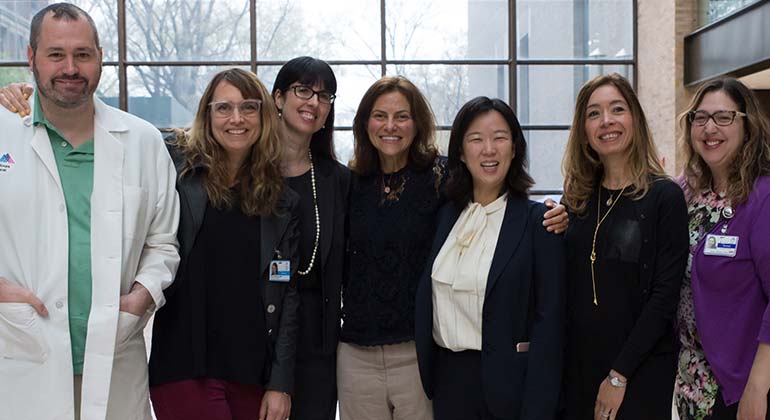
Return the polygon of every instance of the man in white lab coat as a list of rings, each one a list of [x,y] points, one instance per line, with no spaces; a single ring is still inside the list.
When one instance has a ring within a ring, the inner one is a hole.
[[[69,4],[51,4],[32,19],[28,59],[37,84],[31,115],[21,118],[0,108],[0,331],[0,420],[134,420],[151,420],[148,397],[146,352],[142,330],[152,312],[164,304],[163,290],[172,282],[179,260],[176,238],[179,208],[175,187],[176,173],[158,131],[147,122],[104,104],[93,96],[100,79],[102,52],[94,23],[84,11]]]

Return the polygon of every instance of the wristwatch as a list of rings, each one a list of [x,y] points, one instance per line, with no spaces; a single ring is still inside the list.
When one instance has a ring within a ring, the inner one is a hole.
[[[618,388],[622,388],[626,387],[627,383],[627,382],[620,379],[619,377],[615,376],[611,373],[607,377],[611,386]]]

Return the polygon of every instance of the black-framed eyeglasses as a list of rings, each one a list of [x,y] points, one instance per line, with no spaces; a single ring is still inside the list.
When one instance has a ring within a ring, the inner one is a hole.
[[[244,117],[254,117],[260,113],[262,101],[257,99],[246,99],[239,103],[235,103],[228,101],[222,101],[212,102],[208,104],[211,108],[214,116],[221,118],[227,118],[232,116],[237,108],[240,115]]]
[[[738,111],[726,110],[722,110],[711,113],[701,110],[697,111],[692,111],[688,112],[688,121],[695,126],[705,126],[709,119],[712,119],[717,126],[728,126],[732,124],[736,116],[745,117],[745,113]]]
[[[319,102],[326,104],[332,104],[337,96],[325,91],[316,91],[309,87],[304,85],[297,85],[290,88],[298,98],[302,99],[309,100],[316,94]]]

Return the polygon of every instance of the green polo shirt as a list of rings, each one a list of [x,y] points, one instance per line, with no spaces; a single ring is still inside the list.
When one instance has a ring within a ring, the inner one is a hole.
[[[76,148],[48,121],[43,113],[36,95],[33,123],[45,126],[49,137],[60,177],[66,204],[68,223],[68,304],[70,333],[74,375],[82,374],[88,321],[91,305],[92,282],[91,267],[90,217],[94,170],[94,143],[92,139]]]

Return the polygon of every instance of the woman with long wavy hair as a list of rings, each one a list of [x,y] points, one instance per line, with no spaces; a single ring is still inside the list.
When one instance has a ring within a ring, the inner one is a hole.
[[[676,346],[673,325],[686,258],[686,208],[681,188],[666,177],[658,158],[642,107],[627,80],[615,73],[591,79],[581,88],[576,102],[573,122],[564,159],[564,201],[572,215],[566,235],[567,255],[567,289],[568,327],[565,378],[565,419],[623,419],[660,419],[670,416],[676,355]]]
[[[681,145],[686,159],[682,183],[688,203],[690,242],[689,264],[682,286],[678,317],[680,348],[675,388],[675,401],[681,420],[713,420],[730,419],[749,420],[770,418],[767,408],[770,379],[770,237],[770,120],[752,91],[735,78],[723,78],[704,83],[697,91],[686,111],[680,115]]]
[[[282,150],[279,137],[277,112],[266,89],[253,73],[238,69],[228,69],[215,75],[204,92],[191,128],[177,131],[176,141],[170,146],[179,174],[177,187],[182,205],[179,233],[181,264],[174,284],[166,291],[167,303],[156,315],[150,361],[151,399],[158,419],[203,418],[214,420],[247,419],[284,420],[290,412],[295,357],[298,299],[296,289],[297,248],[299,240],[296,193],[284,187],[280,169]],[[273,263],[277,269],[276,275],[269,272]]]

